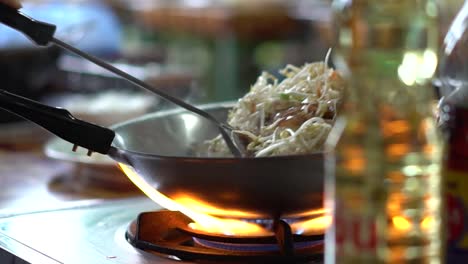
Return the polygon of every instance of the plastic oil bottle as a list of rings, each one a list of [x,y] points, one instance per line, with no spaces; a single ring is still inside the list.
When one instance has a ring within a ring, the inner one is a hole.
[[[447,263],[468,263],[468,139],[468,0],[465,3],[452,23],[444,40],[440,79],[442,84],[442,97],[439,107],[439,122],[447,141],[447,146],[443,161],[443,176],[445,188],[445,193],[447,217]]]
[[[433,109],[435,97],[431,84],[438,62],[438,10],[435,1],[429,0],[334,0],[333,5],[337,30],[334,61],[338,69],[344,73],[350,84],[338,118],[327,142],[325,205],[332,213],[332,225],[326,236],[325,263],[443,263],[442,214],[440,161],[442,136],[438,132]]]

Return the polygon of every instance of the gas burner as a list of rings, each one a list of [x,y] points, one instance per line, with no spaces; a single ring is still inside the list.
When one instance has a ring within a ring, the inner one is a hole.
[[[188,225],[193,221],[180,212],[163,210],[161,211],[141,213],[135,221],[131,222],[126,233],[127,241],[137,248],[158,255],[163,255],[172,259],[191,261],[219,261],[249,263],[321,263],[323,258],[323,235],[311,235],[305,236],[292,234],[290,226],[282,220],[275,221],[273,227],[274,235],[253,237],[249,236],[232,236],[212,234],[190,229]]]

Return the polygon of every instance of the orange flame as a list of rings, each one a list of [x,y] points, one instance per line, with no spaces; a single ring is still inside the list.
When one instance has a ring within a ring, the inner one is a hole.
[[[206,214],[224,216],[228,215],[235,218],[254,219],[259,219],[260,217],[259,215],[242,211],[228,210],[223,209],[212,206],[187,195],[180,195],[173,198],[177,203],[182,204],[190,208],[195,211]]]
[[[132,167],[123,164],[119,164],[120,167],[130,180],[151,199],[158,204],[167,209],[173,211],[179,211],[193,220],[189,227],[195,230],[200,230],[211,233],[228,235],[245,236],[268,236],[273,235],[271,231],[257,224],[237,219],[229,219],[216,217],[212,215],[227,215],[236,217],[253,219],[256,215],[251,213],[240,211],[226,210],[214,207],[201,201],[195,199],[187,195],[181,195],[172,199],[159,192],[142,178],[137,173]],[[302,234],[323,234],[325,230],[331,222],[330,216],[323,216],[326,210],[322,209],[302,213],[297,215],[315,217],[314,219],[309,219],[291,224],[293,233]]]
[[[158,204],[167,209],[173,211],[179,211],[186,215],[196,222],[189,226],[195,229],[201,229],[207,232],[229,235],[243,235],[247,236],[260,235],[270,235],[269,231],[258,225],[252,223],[248,223],[240,220],[227,219],[223,219],[197,212],[172,200],[159,192],[151,186],[130,167],[123,164],[119,164],[120,167],[130,180],[151,199]]]

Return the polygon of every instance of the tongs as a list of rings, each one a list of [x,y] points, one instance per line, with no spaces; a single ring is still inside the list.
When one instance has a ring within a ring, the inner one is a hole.
[[[55,25],[35,20],[27,16],[16,9],[0,3],[0,22],[8,26],[25,34],[31,41],[40,46],[45,46],[52,44],[73,53],[90,61],[136,85],[160,96],[167,100],[212,122],[217,126],[231,153],[236,157],[244,157],[245,151],[234,129],[228,124],[218,120],[210,114],[198,108],[164,92],[133,76],[96,57],[74,47],[54,37],[56,29]],[[60,114],[56,115],[51,115],[43,118],[48,118],[73,119],[73,121],[80,121],[73,118],[66,110],[58,109]],[[5,91],[0,90],[0,94],[7,95],[13,98],[15,96]],[[88,144],[83,145],[91,151],[103,152],[101,150],[90,149]],[[23,115],[24,118],[28,119],[28,116]],[[57,131],[63,134],[65,132]],[[56,109],[48,109],[56,111]],[[38,105],[38,107],[45,108],[43,107]]]

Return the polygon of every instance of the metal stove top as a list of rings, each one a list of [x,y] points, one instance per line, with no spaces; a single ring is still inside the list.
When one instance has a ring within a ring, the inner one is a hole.
[[[130,222],[135,219],[140,212],[159,210],[162,209],[147,198],[130,198],[103,202],[98,204],[82,205],[66,209],[43,212],[22,214],[0,219],[0,263],[6,264],[21,263],[25,261],[29,263],[52,264],[62,263],[79,264],[112,264],[123,263],[128,264],[173,263],[188,263],[157,256],[134,248],[125,240],[125,232]]]
[[[2,188],[0,195],[0,264],[23,264],[27,263],[52,264],[62,263],[73,264],[141,264],[164,263],[181,264],[186,262],[169,259],[165,256],[159,256],[134,248],[126,239],[125,234],[130,223],[136,219],[141,212],[157,211],[163,209],[146,197],[130,188],[115,188],[107,182],[104,186],[89,184],[86,177],[78,181],[74,180],[75,166],[44,158],[36,153],[26,153],[4,152],[0,151],[0,180]],[[122,173],[114,172],[113,177],[125,177]],[[62,181],[57,185],[57,179],[66,179]]]

